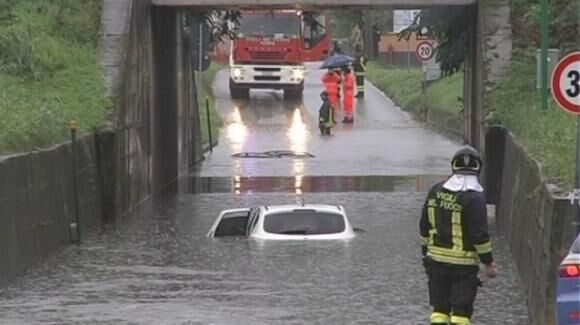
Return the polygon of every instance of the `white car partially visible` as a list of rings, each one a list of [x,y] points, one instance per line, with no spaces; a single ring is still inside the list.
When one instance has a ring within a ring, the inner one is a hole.
[[[208,233],[208,237],[237,236],[245,236],[250,238],[266,240],[325,240],[348,239],[355,237],[355,232],[342,206],[320,205],[275,205],[273,206],[262,206],[251,208],[225,210],[221,212]]]

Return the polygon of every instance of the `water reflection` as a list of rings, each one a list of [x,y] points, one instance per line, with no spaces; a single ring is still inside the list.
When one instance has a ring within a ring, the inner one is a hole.
[[[302,194],[302,175],[296,175],[295,178],[295,186],[294,184],[296,194]]]
[[[307,143],[309,136],[308,127],[303,121],[301,112],[299,108],[296,108],[293,113],[292,119],[290,127],[287,132],[287,137],[289,138],[291,150],[297,152],[307,152]]]
[[[276,192],[301,194],[306,193],[341,192],[424,192],[436,183],[446,178],[446,175],[387,176],[309,176],[297,175],[289,177],[245,177],[241,176],[227,177],[193,177],[181,179],[186,183],[186,192],[193,193],[237,193],[235,194]]]
[[[287,132],[287,136],[290,141],[290,146],[291,150],[300,153],[307,152],[307,144],[310,135],[307,126],[303,120],[301,112],[299,108],[296,108],[293,113],[292,118],[291,125]],[[301,178],[305,173],[305,162],[301,159],[293,159],[293,173],[296,177],[300,176]],[[296,186],[296,193],[301,194],[302,192],[300,186]]]
[[[242,120],[240,110],[238,106],[236,106],[233,111],[228,117],[228,119],[230,122],[227,127],[227,136],[233,152],[240,152],[244,147],[245,142],[247,138],[248,131]]]

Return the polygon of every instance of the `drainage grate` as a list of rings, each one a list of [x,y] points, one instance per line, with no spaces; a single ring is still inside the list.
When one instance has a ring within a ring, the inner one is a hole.
[[[239,158],[283,158],[287,157],[294,158],[312,158],[316,156],[306,152],[299,152],[284,150],[274,150],[276,151],[254,152],[244,152],[233,154],[232,157]]]

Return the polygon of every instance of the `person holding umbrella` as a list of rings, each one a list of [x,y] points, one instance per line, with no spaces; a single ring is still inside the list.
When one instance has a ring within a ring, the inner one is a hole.
[[[353,60],[352,58],[346,55],[334,55],[326,60],[320,67],[322,69],[329,69],[323,76],[322,81],[325,90],[328,94],[330,102],[334,109],[334,113],[338,109],[340,104],[339,101],[339,87],[342,79],[339,72],[333,71],[333,69],[339,69],[344,66],[350,65]]]
[[[341,81],[341,76],[332,69],[328,69],[328,70],[322,77],[322,82],[326,93],[328,97],[328,100],[333,109],[335,115],[339,107],[339,85]]]

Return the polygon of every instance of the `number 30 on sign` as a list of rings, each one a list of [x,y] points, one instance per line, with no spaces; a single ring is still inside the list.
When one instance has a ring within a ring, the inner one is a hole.
[[[552,93],[555,100],[561,108],[573,114],[580,115],[580,52],[575,52],[566,56],[557,64],[552,75],[551,83]]]

